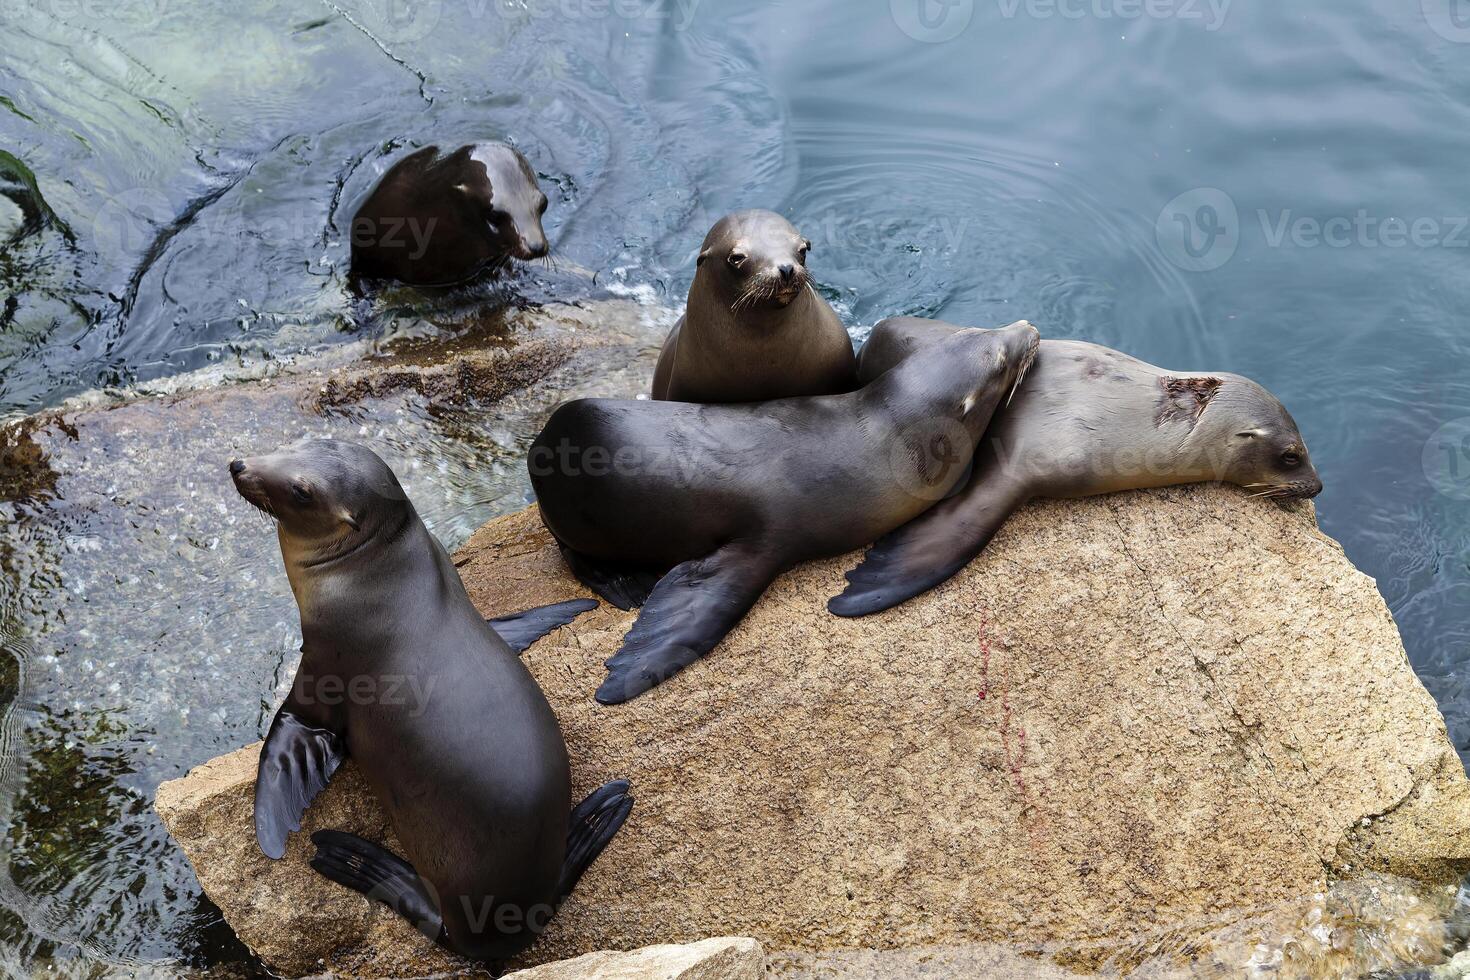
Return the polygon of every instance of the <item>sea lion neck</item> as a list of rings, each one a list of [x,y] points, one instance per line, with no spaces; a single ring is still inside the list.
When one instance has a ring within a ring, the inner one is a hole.
[[[393,582],[384,582],[369,572],[373,567],[389,563],[412,562],[424,549],[420,537],[429,535],[410,504],[397,513],[388,523],[352,536],[340,546],[314,549],[298,546],[284,531],[280,532],[281,549],[288,580],[299,609],[304,634],[312,621],[334,621],[341,605],[360,605],[369,588],[380,585],[391,589]]]

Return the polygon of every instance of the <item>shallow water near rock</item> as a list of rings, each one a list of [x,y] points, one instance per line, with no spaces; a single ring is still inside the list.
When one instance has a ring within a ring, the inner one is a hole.
[[[810,266],[857,339],[876,318],[907,312],[990,326],[1026,316],[1050,336],[1097,340],[1164,366],[1244,372],[1272,388],[1295,414],[1326,483],[1319,518],[1389,599],[1416,670],[1444,709],[1456,746],[1470,750],[1470,340],[1461,324],[1470,296],[1464,170],[1470,39],[1445,4],[1379,1],[1149,5],[976,2],[918,11],[905,1],[610,4],[456,0],[229,4],[131,0],[105,5],[53,2],[0,5],[0,412],[26,414],[103,387],[223,386],[231,378],[273,373],[294,359],[349,358],[386,337],[456,335],[476,307],[623,293],[678,306],[692,276],[694,249],[713,218],[739,205],[786,212],[815,242]],[[127,432],[52,427],[4,461],[0,598],[0,810],[7,830],[0,884],[0,969],[128,975],[249,965],[147,805],[157,782],[259,737],[294,662],[296,623],[269,524],[243,507],[222,476],[226,457],[318,431],[365,439],[399,468],[418,508],[448,547],[526,498],[520,454],[553,402],[572,393],[631,394],[641,386],[664,323],[661,313],[613,349],[581,355],[544,386],[494,405],[441,408],[407,395],[304,414],[289,397],[180,417],[151,402],[134,408]],[[552,200],[546,227],[560,265],[523,268],[510,289],[472,288],[430,297],[405,290],[357,304],[345,292],[345,215],[399,149],[503,136],[527,153]],[[38,450],[50,461],[12,481],[12,464]]]

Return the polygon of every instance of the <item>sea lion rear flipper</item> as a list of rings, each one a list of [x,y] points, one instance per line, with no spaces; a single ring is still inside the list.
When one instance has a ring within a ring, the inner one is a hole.
[[[781,569],[778,562],[749,545],[727,545],[708,556],[677,565],[657,583],[618,652],[606,662],[609,673],[595,695],[602,704],[621,704],[652,688],[713,649],[754,604]]]
[[[254,818],[258,844],[269,858],[278,859],[284,856],[287,834],[300,829],[301,818],[310,802],[327,784],[347,754],[345,744],[339,734],[324,728],[312,727],[289,710],[292,703],[288,700],[273,720],[260,754],[254,800]]]
[[[318,850],[310,862],[311,866],[326,877],[392,909],[409,921],[418,931],[444,946],[447,937],[441,914],[428,888],[411,864],[376,844],[355,835],[335,830],[321,830],[311,836]]]
[[[561,552],[569,568],[582,583],[618,608],[627,612],[642,605],[647,599],[659,580],[659,575],[644,569],[598,561],[562,545]]]
[[[580,615],[597,607],[597,599],[576,599],[540,607],[486,621],[514,652],[520,654],[537,641],[554,630],[572,622]]]
[[[889,609],[948,580],[983,551],[987,543],[1028,495],[1022,488],[999,481],[982,469],[960,495],[949,497],[924,514],[880,539],[868,550],[860,564],[846,573],[849,584],[844,592],[828,601],[829,612],[845,617],[859,617]]]
[[[558,902],[564,900],[572,891],[582,876],[622,826],[633,806],[634,799],[629,792],[629,783],[625,780],[614,780],[596,790],[574,809],[570,818],[566,855],[558,887]]]

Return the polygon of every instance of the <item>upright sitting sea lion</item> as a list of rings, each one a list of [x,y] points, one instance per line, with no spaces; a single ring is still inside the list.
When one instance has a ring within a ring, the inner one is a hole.
[[[812,286],[805,262],[811,244],[784,217],[766,210],[748,210],[725,216],[712,227],[703,243],[685,312],[665,340],[655,372],[652,390],[653,399],[713,403],[742,402],[845,392],[855,387],[855,361],[851,341],[834,311]]]
[[[558,407],[529,452],[528,464],[542,517],[582,582],[623,608],[647,602],[609,667],[596,699],[607,704],[623,702],[647,690],[708,652],[735,626],[779,573],[801,561],[849,552],[915,517],[958,483],[995,407],[1020,382],[1040,339],[1034,327],[1022,322],[997,331],[967,330],[948,337],[857,392],[738,405],[696,405],[670,402],[581,400]]]
[[[621,825],[632,805],[626,781],[609,782],[571,812],[568,756],[557,721],[539,688],[517,656],[473,607],[447,554],[423,525],[390,469],[371,450],[324,439],[229,464],[237,489],[245,499],[275,519],[287,575],[301,612],[303,655],[291,690],[269,730],[260,758],[255,803],[257,838],[267,856],[279,858],[306,808],[350,751],[407,851],[407,861],[364,839],[333,830],[315,833],[314,869],[391,907],[442,946],[467,957],[498,963],[531,945],[558,905]],[[545,631],[514,616],[521,633]]]
[[[1042,341],[1030,381],[1011,404],[999,411],[975,456],[973,477],[966,488],[875,544],[848,577],[848,588],[829,602],[829,610],[841,616],[859,616],[887,609],[946,581],[979,554],[1012,512],[1032,497],[1079,497],[1132,489],[1211,481],[1231,482],[1276,498],[1310,498],[1323,488],[1295,422],[1278,400],[1261,386],[1236,374],[1167,371],[1102,346],[1076,341]],[[937,321],[903,316],[879,322],[860,355],[859,376],[867,384],[963,328]]]
[[[529,163],[518,151],[501,142],[469,144],[440,159],[436,145],[416,151],[394,165],[382,178],[355,214],[351,226],[351,271],[354,278],[393,279],[420,286],[448,285],[471,279],[484,271],[497,269],[512,258],[527,261],[545,256],[549,247],[540,221],[548,202]]]

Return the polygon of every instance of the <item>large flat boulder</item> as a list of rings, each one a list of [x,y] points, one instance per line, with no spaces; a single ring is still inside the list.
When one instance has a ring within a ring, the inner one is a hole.
[[[570,746],[577,795],[616,775],[631,779],[638,802],[628,823],[527,957],[526,965],[598,951],[732,934],[755,937],[770,951],[982,946],[999,943],[1094,963],[1151,935],[1167,935],[1192,957],[1206,954],[1186,937],[1233,917],[1322,895],[1335,880],[1370,871],[1445,880],[1470,860],[1470,788],[1435,705],[1410,668],[1391,616],[1375,587],[1316,526],[1311,504],[1277,505],[1229,488],[1198,486],[1029,505],[1015,516],[980,559],[945,586],[887,613],[855,621],[829,617],[824,606],[857,556],[805,565],[782,577],[716,652],[628,706],[602,708],[590,697],[633,616],[605,606],[531,648],[525,658],[556,710]],[[159,787],[158,809],[240,938],[281,971],[393,976],[460,967],[395,918],[312,873],[306,834],[296,835],[284,861],[269,863],[253,845],[250,813],[255,746]],[[472,598],[489,615],[581,595],[532,509],[490,522],[456,556]],[[349,768],[310,810],[306,828],[339,827],[391,842],[378,807]]]

